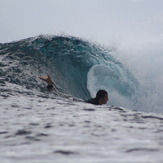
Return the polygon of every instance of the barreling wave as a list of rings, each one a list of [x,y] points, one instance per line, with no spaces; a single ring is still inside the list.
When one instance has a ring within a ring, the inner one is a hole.
[[[42,89],[42,85],[40,80],[38,78],[39,75],[45,75],[45,73],[50,73],[56,84],[65,92],[79,98],[86,99],[93,95],[96,90],[101,88],[106,89],[111,93],[117,94],[124,98],[131,99],[134,95],[139,85],[137,81],[128,69],[115,59],[113,55],[111,50],[105,49],[99,45],[88,42],[78,38],[73,37],[59,36],[53,36],[49,37],[45,36],[37,36],[39,37],[30,38],[14,42],[4,44],[0,44],[0,55],[1,59],[0,66],[1,69],[0,74],[1,80],[1,84],[9,83],[13,83],[27,88],[28,89]]]

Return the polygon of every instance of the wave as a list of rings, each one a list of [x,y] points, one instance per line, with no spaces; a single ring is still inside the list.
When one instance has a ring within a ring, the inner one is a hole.
[[[12,83],[17,85],[22,86],[28,89],[33,89],[42,90],[43,87],[41,82],[38,78],[39,75],[43,75],[46,73],[50,73],[57,86],[64,92],[76,97],[81,98],[85,100],[91,97],[93,97],[98,89],[104,89],[108,90],[111,98],[112,104],[122,104],[119,102],[123,100],[131,101],[135,97],[139,84],[131,72],[121,63],[115,58],[113,54],[111,49],[104,48],[97,44],[74,37],[60,36],[38,36],[10,43],[0,44],[0,67],[2,71],[0,70],[1,84]]]

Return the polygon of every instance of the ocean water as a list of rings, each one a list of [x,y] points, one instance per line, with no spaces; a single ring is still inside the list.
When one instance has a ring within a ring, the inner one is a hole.
[[[0,145],[0,154],[1,162],[5,163],[14,162],[28,163],[77,162],[107,162],[116,163],[120,162],[129,163],[151,163],[155,162],[159,163],[163,162],[163,117],[162,104],[159,98],[153,99],[152,106],[149,105],[148,87],[144,88],[144,84],[130,68],[119,60],[115,54],[114,49],[105,48],[100,45],[88,41],[73,37],[61,36],[40,36],[9,43],[0,44],[0,129],[0,136],[1,140]],[[109,101],[107,105],[97,106],[85,103],[84,100],[94,97],[98,89],[106,89],[109,93]],[[47,74],[50,73],[58,88],[56,92],[46,90],[46,84],[39,80],[38,76]]]

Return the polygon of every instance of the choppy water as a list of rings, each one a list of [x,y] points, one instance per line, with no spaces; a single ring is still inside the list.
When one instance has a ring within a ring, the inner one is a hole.
[[[2,163],[42,163],[73,162],[90,163],[94,162],[103,163],[103,162],[110,163],[163,163],[163,117],[161,107],[154,113],[149,109],[143,105],[140,97],[141,83],[134,76],[123,64],[119,62],[112,56],[112,52],[104,49],[98,45],[94,45],[86,41],[80,39],[68,37],[54,37],[48,38],[42,36],[35,38],[31,38],[6,44],[0,44],[0,148],[0,159]],[[95,106],[82,101],[94,95],[98,88],[108,88],[110,101],[106,106]],[[38,79],[38,76],[46,73],[50,72],[58,87],[58,92],[48,92],[43,82]],[[127,109],[124,106],[132,107]],[[148,113],[143,112],[148,110]]]
[[[49,97],[27,96],[21,95],[19,96],[1,97],[0,112],[0,147],[0,154],[1,162],[6,163],[10,162],[15,163],[29,163],[42,162],[46,163],[69,162],[80,162],[84,163],[89,162],[107,162],[116,163],[121,162],[128,163],[132,162],[137,163],[152,163],[156,162],[159,163],[163,162],[163,116],[159,116],[151,113],[143,113],[135,111],[132,111],[122,108],[106,106],[95,106],[81,102],[73,101],[73,98],[65,99],[59,98],[57,99]]]

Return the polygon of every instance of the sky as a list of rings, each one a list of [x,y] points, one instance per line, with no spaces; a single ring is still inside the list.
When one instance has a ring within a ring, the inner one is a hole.
[[[162,39],[163,35],[163,0],[0,0],[0,43],[8,42],[35,36],[42,34],[58,35],[62,34],[80,37],[86,39],[104,44],[123,42],[137,41],[141,40],[145,40]]]

